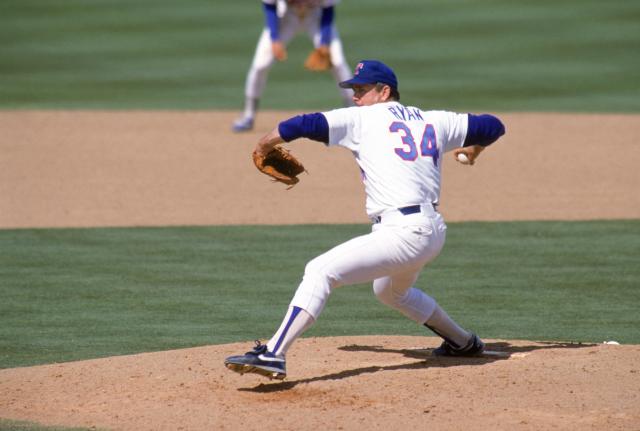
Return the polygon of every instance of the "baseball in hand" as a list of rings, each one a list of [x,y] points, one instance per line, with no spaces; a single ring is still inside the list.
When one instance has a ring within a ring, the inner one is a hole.
[[[460,153],[457,155],[457,159],[460,163],[465,164],[469,164],[470,162],[469,158],[464,153]]]

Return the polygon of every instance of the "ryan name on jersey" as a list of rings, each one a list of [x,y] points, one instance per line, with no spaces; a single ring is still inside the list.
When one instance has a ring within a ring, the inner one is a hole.
[[[399,104],[394,104],[386,108],[400,121],[419,120],[425,121],[424,120],[419,109],[413,108],[405,107]]]

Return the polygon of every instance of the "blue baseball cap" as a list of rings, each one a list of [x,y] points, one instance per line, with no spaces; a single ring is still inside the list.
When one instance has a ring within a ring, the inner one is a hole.
[[[374,60],[361,60],[355,68],[354,75],[352,79],[340,82],[339,85],[342,88],[350,88],[354,85],[371,84],[380,83],[388,85],[395,89],[399,88],[396,76],[392,69],[380,61]]]

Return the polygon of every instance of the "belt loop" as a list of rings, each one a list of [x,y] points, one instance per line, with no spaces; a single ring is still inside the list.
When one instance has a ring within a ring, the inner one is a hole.
[[[398,208],[399,212],[404,215],[408,215],[417,213],[421,212],[421,206],[419,205],[413,205],[409,206]]]

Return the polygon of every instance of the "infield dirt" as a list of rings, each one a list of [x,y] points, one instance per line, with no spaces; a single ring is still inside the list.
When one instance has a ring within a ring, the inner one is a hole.
[[[439,342],[433,337],[372,336],[300,339],[288,355],[288,380],[276,383],[254,375],[240,376],[223,368],[223,357],[249,350],[250,342],[33,367],[0,370],[0,418],[34,421],[38,423],[126,430],[381,429],[529,430],[640,429],[640,346],[488,340],[488,348],[503,355],[472,359],[434,359],[428,354]],[[193,112],[1,112],[0,127],[0,228],[50,227],[324,223],[366,223],[358,169],[347,151],[325,149],[320,143],[296,142],[289,146],[310,171],[292,191],[272,183],[254,169],[249,156],[256,140],[279,120],[296,113],[286,112],[263,113],[254,132],[235,136],[228,131],[235,113]],[[634,115],[505,114],[506,137],[483,154],[475,167],[462,166],[445,156],[441,211],[447,221],[482,220],[567,220],[640,218],[639,165],[640,120]]]
[[[187,112],[54,112],[0,112],[0,228],[41,227],[202,225],[223,224],[366,223],[364,196],[357,167],[348,151],[304,140],[288,145],[310,171],[293,190],[271,182],[254,168],[250,154],[258,138],[281,120],[297,112],[273,112],[260,114],[254,133],[230,134],[230,125],[238,113]],[[450,153],[444,157],[441,211],[447,221],[486,220],[560,220],[640,218],[639,170],[640,117],[630,115],[502,114],[508,134],[496,145],[485,152],[473,167],[457,164]]]

